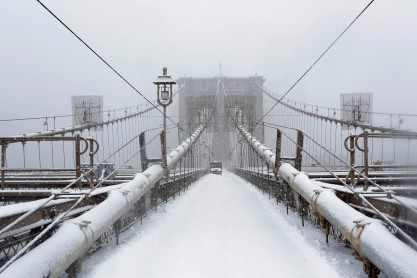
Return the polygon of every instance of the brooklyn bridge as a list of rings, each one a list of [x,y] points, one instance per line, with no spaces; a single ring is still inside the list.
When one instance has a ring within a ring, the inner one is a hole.
[[[193,75],[181,77],[166,67],[155,74],[153,98],[143,94],[103,56],[44,4],[38,1],[45,12],[100,63],[141,98],[141,102],[122,107],[102,105],[116,102],[120,96],[106,97],[88,94],[72,96],[72,112],[40,116],[32,103],[31,117],[1,118],[0,217],[0,277],[340,277],[415,277],[417,269],[417,145],[416,114],[374,112],[374,93],[340,93],[340,105],[322,106],[318,92],[315,103],[292,98],[290,93],[372,3],[367,6],[292,85],[286,92],[267,89],[268,79],[261,75],[241,76],[225,75],[221,68],[217,75],[198,77]]]

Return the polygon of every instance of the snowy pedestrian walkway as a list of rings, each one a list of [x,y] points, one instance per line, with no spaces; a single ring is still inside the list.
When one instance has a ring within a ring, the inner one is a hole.
[[[287,220],[285,215],[278,211],[275,204],[255,188],[236,176],[226,171],[221,175],[206,175],[182,196],[171,202],[147,219],[142,226],[138,224],[132,227],[119,246],[110,246],[99,252],[83,264],[83,277],[256,277],[337,277],[346,276],[338,266],[340,259],[324,259],[321,252],[308,243],[306,238],[295,225]]]

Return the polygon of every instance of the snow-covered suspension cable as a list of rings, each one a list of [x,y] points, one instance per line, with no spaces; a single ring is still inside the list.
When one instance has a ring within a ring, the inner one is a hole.
[[[395,200],[404,206],[411,211],[416,214],[417,210],[410,205],[402,201],[391,191],[387,190],[383,187],[364,174],[356,168],[348,164],[344,161],[339,158],[333,153],[320,144],[311,137],[304,133],[302,134],[309,139],[325,151],[331,155],[335,157],[345,166],[356,173],[360,177],[367,181],[376,187],[384,193],[389,194],[391,198]],[[313,158],[317,163],[336,178],[340,182],[352,192],[358,195],[363,195],[359,192],[357,192],[341,179],[326,167],[318,161]],[[410,236],[403,235],[414,247],[417,251],[417,244]],[[392,221],[388,220],[387,222],[396,229],[401,231]],[[285,136],[295,144],[298,145],[295,141],[283,133],[284,137]],[[380,211],[376,211],[381,217],[386,218]],[[309,155],[305,150],[303,150],[306,154],[312,157],[310,153]],[[369,206],[372,205],[367,201],[366,201]]]
[[[114,174],[130,161],[137,155],[140,153],[141,149],[139,149],[129,158],[117,168],[112,171],[109,175],[103,179],[99,181],[96,185],[87,192],[83,192],[81,196],[78,197],[78,199],[74,199],[75,203],[67,210],[54,219],[54,221],[50,224],[40,233],[28,243],[25,246],[0,268],[0,273],[5,269],[11,264],[23,255],[37,242],[51,230],[69,214],[79,204],[88,197],[91,197],[91,194],[99,187],[110,177]],[[21,216],[3,230],[13,225],[22,220],[35,210],[42,208],[40,207],[30,209],[29,214],[25,212],[23,219]],[[160,134],[156,134],[143,148],[150,143],[156,139]],[[46,204],[47,202],[43,202],[42,206]],[[56,195],[57,194],[52,194],[51,197]],[[51,198],[48,198],[48,203]],[[61,194],[63,191],[61,189]]]
[[[381,221],[370,218],[357,211],[345,203],[336,196],[333,190],[325,189],[310,180],[306,174],[298,171],[288,163],[283,163],[279,169],[279,177],[284,180],[299,194],[322,216],[341,232],[346,239],[350,242],[353,248],[370,261],[381,270],[389,277],[414,277],[417,272],[417,252],[390,233]],[[236,127],[254,151],[263,158],[270,167],[275,168],[275,154],[255,138],[239,123],[235,122]]]
[[[72,34],[85,46],[97,57],[109,68],[118,76],[131,88],[136,92],[150,104],[154,108],[162,114],[163,112],[157,107],[160,105],[157,105],[152,102],[147,98],[131,83],[118,71],[113,67],[100,55],[84,40],[79,36],[66,24],[54,13],[44,4],[39,0],[35,0],[49,13],[63,26]],[[175,122],[169,117],[166,118],[173,123]]]
[[[154,164],[145,171],[137,174],[133,180],[125,183],[121,188],[112,191],[106,200],[81,216],[65,222],[53,236],[18,260],[3,271],[2,276],[25,277],[29,274],[34,277],[57,277],[63,273],[73,262],[84,255],[91,245],[121,217],[134,206],[134,204],[160,180],[164,177],[164,170],[160,164]],[[204,130],[206,125],[202,123],[190,137],[168,155],[167,160],[168,169],[172,168],[188,151],[197,140]]]
[[[51,193],[51,194],[48,198],[39,200],[40,203],[32,207],[27,211],[1,230],[0,231],[0,236],[4,234],[9,230],[24,220],[36,211],[42,208],[51,201],[56,199],[59,195],[64,193],[79,181],[88,176],[93,171],[98,169],[99,166],[103,164],[103,162],[100,162],[92,168],[88,170],[79,177],[63,188],[56,192]],[[120,166],[115,169],[86,192],[82,193],[85,195],[91,196],[92,192],[99,187],[114,174],[137,155],[140,153],[141,149],[138,149],[128,160],[124,161]],[[139,135],[132,139],[105,159],[108,160],[123,148],[139,137]],[[156,139],[160,135],[157,134],[146,143],[143,147],[144,148]],[[51,229],[53,225],[51,225],[41,233],[45,234],[49,229]],[[153,129],[147,130],[145,132],[159,129],[158,127]],[[81,202],[84,198],[77,201],[76,205]],[[72,210],[70,209],[66,211],[66,214]],[[40,237],[33,240],[33,241],[37,241]],[[52,223],[58,223],[59,221],[55,221]],[[62,214],[61,216],[59,220],[63,218]],[[31,246],[25,246],[26,249]],[[167,129],[171,129],[171,127]]]
[[[327,167],[315,158],[310,153],[305,150],[302,151],[309,156],[318,164],[334,177],[346,188],[352,192],[352,193],[359,198],[380,217],[389,225],[399,233],[416,251],[417,249],[417,244],[413,238],[406,233],[392,221],[368,201],[365,197],[361,192],[356,191]],[[356,169],[349,165],[349,167],[356,171],[366,179],[374,185],[384,191],[383,192],[388,194],[389,192],[384,189],[376,183],[361,173]],[[396,200],[415,213],[415,209],[408,205],[402,202],[397,198],[393,198]],[[280,133],[287,138],[293,143],[299,147],[297,143],[287,135],[283,132]],[[309,138],[318,145],[320,146],[320,144],[307,136]]]
[[[91,192],[98,187],[103,183],[105,179],[103,180],[102,180],[90,190],[90,192],[87,192],[80,196],[76,203],[65,213],[60,215],[52,224],[56,224],[57,223],[62,219],[63,219],[68,212],[79,203],[85,199],[88,195],[91,195]],[[29,248],[33,244],[32,242],[29,244],[17,254],[5,265],[1,268],[0,267],[0,272],[1,272],[5,269],[11,264]],[[123,166],[125,164],[129,161],[141,151],[139,149],[135,154],[126,161],[118,168],[113,171],[109,176],[110,176]],[[46,229],[33,240],[33,242],[34,242],[47,232],[54,225],[51,225]],[[196,139],[197,141],[199,137],[198,135],[193,142],[188,142],[190,145],[195,143]],[[133,140],[137,138],[135,138],[125,144],[122,148],[128,144]],[[120,150],[120,149],[114,152],[110,157]],[[212,114],[213,113],[210,113],[208,118],[211,118]],[[204,127],[204,129],[206,125],[200,125],[200,127]],[[150,141],[152,141],[159,135],[157,135]],[[25,216],[26,216],[31,213],[29,212],[24,215]],[[170,155],[170,159],[174,157]],[[213,103],[214,106],[214,104],[216,100],[216,98]],[[176,161],[172,164],[175,165]],[[169,128],[169,129],[173,128],[173,126]],[[171,167],[173,166],[167,165]],[[146,143],[149,144],[150,142]],[[91,168],[90,171],[92,170]]]
[[[416,214],[417,213],[417,209],[399,199],[392,191],[388,190],[381,186],[356,168],[350,165],[338,157],[337,155],[326,148],[310,136],[303,132],[303,136],[309,139],[316,145],[340,162],[344,166],[348,168],[354,172],[360,177],[367,181],[379,189],[384,193],[389,194],[391,198],[395,200],[402,205],[411,211]],[[350,190],[353,194],[362,196],[361,192],[356,191],[327,167],[323,164],[310,153],[303,149],[304,154],[305,153],[318,164],[322,167],[335,178],[344,186]],[[417,251],[417,243],[410,237],[406,234],[390,220],[383,215],[380,211],[375,209],[374,211],[390,224],[390,225],[401,233],[407,241],[409,241],[414,247]],[[297,129],[289,127],[271,123],[266,123],[265,126],[275,128],[279,127],[292,130],[297,130]],[[284,135],[289,140],[297,146],[297,142],[293,140],[290,136],[281,131],[282,135]],[[367,201],[365,202],[371,207],[374,207]]]

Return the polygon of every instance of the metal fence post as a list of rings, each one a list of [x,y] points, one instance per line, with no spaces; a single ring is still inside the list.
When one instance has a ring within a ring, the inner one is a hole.
[[[282,137],[281,133],[279,129],[277,129],[276,142],[276,151],[275,162],[274,173],[276,177],[278,174],[278,172],[281,162],[280,163],[281,157],[281,143]]]
[[[367,191],[368,187],[368,182],[369,166],[369,157],[368,138],[368,131],[364,131],[364,138],[363,136],[364,144],[364,174],[366,178],[365,180],[364,178],[364,185],[363,190],[366,191]]]
[[[90,159],[89,163],[90,169],[93,169],[94,167],[94,155],[98,152],[99,148],[99,143],[95,139],[91,138],[88,139],[89,145],[89,149],[90,147],[89,153],[89,157]],[[94,171],[91,171],[90,174],[90,186],[93,186],[94,179],[95,175]],[[97,179],[100,177],[101,173],[98,173],[98,177],[96,177]],[[94,149],[94,145],[96,144],[96,149]]]
[[[167,161],[166,144],[166,135],[165,130],[161,132],[160,137],[161,147],[162,161],[162,165],[167,182],[168,180],[168,176]]]
[[[68,277],[71,278],[75,278],[79,275],[76,275],[81,272],[82,268],[82,258],[79,258],[70,265],[66,271],[68,273]]]
[[[76,186],[77,188],[81,188],[82,182],[81,184],[81,179],[79,179],[81,176],[81,159],[80,140],[80,136],[81,135],[77,134],[75,136],[75,159],[76,177],[77,181]]]
[[[295,167],[293,167],[299,171],[301,171],[302,162],[302,158],[303,142],[304,137],[303,133],[299,130],[297,130],[297,141],[296,152]]]
[[[355,138],[354,136],[350,136],[350,151],[349,149],[350,156],[350,166],[353,167],[355,166]],[[353,169],[351,169],[349,173],[349,176],[351,184],[353,185],[355,180],[355,173]]]
[[[244,140],[243,137],[240,143],[240,168],[243,169],[244,165],[244,161],[243,150],[243,146],[244,142],[242,141]]]
[[[1,143],[1,166],[3,169],[1,171],[1,189],[4,190],[5,188],[5,170],[4,172],[6,157],[6,153],[7,143],[3,141]]]
[[[141,163],[142,172],[146,170],[148,167],[148,162],[146,154],[146,147],[145,136],[145,132],[141,132],[143,133],[140,133],[139,138],[140,151]]]

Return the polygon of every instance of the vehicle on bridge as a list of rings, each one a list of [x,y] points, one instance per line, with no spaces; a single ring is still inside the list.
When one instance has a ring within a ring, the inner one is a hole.
[[[222,162],[214,161],[212,162],[210,162],[210,172],[216,174],[222,174]]]

